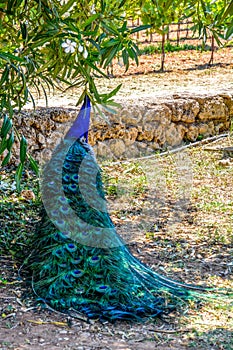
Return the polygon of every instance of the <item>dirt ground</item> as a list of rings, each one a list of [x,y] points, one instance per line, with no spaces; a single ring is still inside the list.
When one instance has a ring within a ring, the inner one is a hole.
[[[114,324],[91,321],[90,323],[46,309],[40,309],[30,298],[25,299],[24,295],[26,288],[23,281],[19,279],[17,265],[10,254],[0,257],[2,278],[0,273],[0,350],[46,349],[89,350],[93,349],[112,350],[176,350],[192,349],[201,350],[228,350],[233,349],[232,337],[233,323],[233,313],[229,311],[220,311],[202,307],[189,309],[181,316],[177,314],[165,315],[159,319],[139,324],[123,322],[118,322]],[[187,93],[210,94],[218,92],[233,93],[233,48],[228,48],[215,52],[215,64],[211,67],[207,66],[210,54],[191,51],[167,54],[166,69],[165,73],[155,72],[159,66],[160,59],[158,55],[141,57],[141,62],[139,67],[132,65],[127,73],[121,77],[122,68],[117,65],[113,67],[116,77],[108,80],[99,79],[98,84],[104,88],[113,88],[122,81],[123,85],[117,97],[120,102],[124,98],[135,100],[135,98],[152,95],[162,99],[177,93]],[[202,213],[202,207],[198,210],[194,205],[184,220],[180,222],[181,228],[177,231],[176,248],[172,242],[174,232],[167,234],[166,225],[151,238],[141,234],[137,242],[131,247],[133,253],[146,263],[164,273],[175,256],[175,262],[184,259],[184,267],[170,270],[170,278],[175,270],[179,277],[186,282],[204,279],[208,281],[207,275],[216,276],[216,281],[227,286],[228,280],[232,280],[232,255],[233,251],[232,242],[215,242],[217,238],[212,236],[214,248],[205,243],[204,238],[197,240],[196,235],[197,229],[202,230],[202,224],[198,221]],[[67,94],[59,93],[49,98],[49,106],[58,106],[69,107],[75,103],[79,92],[70,90]],[[228,191],[228,186],[232,186],[232,164],[227,170],[223,169],[224,184],[219,180],[215,183],[213,188],[223,191],[223,197]],[[208,177],[196,178],[196,185],[211,186]],[[186,247],[186,238],[193,235],[193,245]],[[232,206],[231,211],[226,213],[226,220],[233,220]],[[204,152],[197,156],[203,159],[213,156]],[[121,220],[116,217],[115,222],[121,232]],[[210,158],[207,162],[210,167],[214,159]],[[209,235],[214,234],[207,224]],[[43,101],[39,100],[38,105],[44,106]],[[207,326],[200,330],[197,325]],[[226,201],[232,201],[231,197],[227,197]],[[218,223],[221,227],[226,223]],[[1,219],[7,214],[2,213]],[[203,231],[203,237],[207,231]]]
[[[188,95],[197,94],[211,95],[219,93],[232,93],[233,89],[233,47],[228,47],[215,52],[214,57],[214,63],[211,67],[208,64],[210,56],[210,52],[202,52],[193,50],[170,53],[166,54],[165,72],[159,72],[160,62],[160,55],[144,55],[139,57],[139,67],[133,61],[126,73],[123,67],[117,63],[114,64],[113,71],[114,77],[109,76],[109,79],[101,78],[97,78],[96,85],[102,93],[109,92],[120,84],[123,85],[114,100],[120,103],[126,99],[134,103],[135,99],[143,101],[143,97],[155,97],[161,101],[176,94]],[[54,94],[49,95],[49,107],[74,107],[80,95],[80,90],[76,89],[70,89],[65,93],[56,90]],[[46,106],[44,98],[37,98],[37,105],[44,107]],[[29,103],[25,108],[32,108],[32,104]]]

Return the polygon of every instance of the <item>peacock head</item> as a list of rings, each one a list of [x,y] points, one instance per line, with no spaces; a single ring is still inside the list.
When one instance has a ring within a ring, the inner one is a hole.
[[[88,95],[85,95],[84,101],[79,113],[76,119],[71,127],[65,137],[65,139],[71,139],[80,140],[80,142],[84,142],[88,143],[88,133],[90,122],[90,114],[91,108],[90,99]]]

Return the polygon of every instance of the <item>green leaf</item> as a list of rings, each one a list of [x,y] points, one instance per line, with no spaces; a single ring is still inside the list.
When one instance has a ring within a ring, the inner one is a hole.
[[[86,89],[84,89],[77,102],[76,105],[77,106],[82,103],[86,95],[87,94]]]
[[[129,59],[128,54],[125,48],[122,52],[123,62],[125,66],[126,72],[128,70],[129,66]]]
[[[119,10],[123,5],[124,7],[124,5],[126,2],[126,0],[122,0],[118,6]]]
[[[164,10],[167,11],[174,1],[175,0],[167,0],[163,3],[165,4]]]
[[[32,169],[38,177],[39,174],[39,166],[36,160],[29,154],[28,157],[31,169]]]
[[[14,142],[14,131],[12,131],[9,138],[7,140],[7,147],[8,151],[10,151]]]
[[[7,3],[7,11],[8,13],[12,13],[12,9],[13,9],[15,4],[15,0],[8,0]]]
[[[102,105],[104,104],[108,104],[108,105],[110,104],[116,106],[120,105],[118,104],[112,100],[110,100],[110,98],[116,95],[120,88],[121,88],[122,84],[121,84],[119,85],[113,90],[109,93],[103,94],[100,95],[102,101]]]
[[[139,26],[135,28],[134,28],[131,30],[130,31],[131,34],[144,30],[145,30],[152,27],[151,25],[142,25],[140,26]]]
[[[108,52],[106,59],[105,58],[104,68],[106,68],[111,62],[116,55],[119,50],[120,46],[120,44],[115,45],[117,46],[111,48]]]
[[[18,167],[17,167],[15,176],[16,184],[16,188],[18,192],[20,192],[20,188],[21,190],[20,185],[22,176],[23,168],[23,164],[21,163],[19,163]]]
[[[117,94],[120,89],[122,85],[123,84],[119,84],[116,88],[109,93],[107,94],[108,98],[109,99]]]
[[[108,79],[108,76],[100,69],[91,62],[89,60],[87,63],[92,69],[97,71],[99,73],[104,77]]]
[[[233,34],[233,23],[227,30],[224,36],[224,37],[227,41]]]
[[[11,155],[11,153],[10,150],[4,158],[2,162],[2,166],[4,166],[9,162]]]
[[[20,22],[20,26],[23,40],[26,40],[27,38],[27,28],[25,23]]]
[[[102,0],[101,0],[101,12],[104,13],[106,8],[106,4],[107,6],[106,1]]]
[[[88,38],[88,40],[98,51],[99,53],[100,51],[100,47],[98,43],[94,40],[90,38]]]
[[[7,148],[7,142],[6,137],[4,137],[1,142],[0,145],[0,156]]]
[[[201,3],[204,16],[206,17],[207,11],[206,5],[204,1],[202,0],[201,1]]]
[[[118,31],[114,26],[113,28],[113,24],[111,27],[105,23],[103,22],[101,22],[101,23],[104,28],[105,29],[110,33],[116,35],[114,36],[118,36]]]
[[[89,88],[91,93],[93,93],[97,102],[97,103],[101,103],[102,102],[99,94],[94,81],[93,78],[89,83]]]
[[[104,47],[107,48],[114,46],[116,46],[119,42],[119,38],[113,38],[115,39],[111,38],[110,40],[104,43]]]
[[[216,41],[218,45],[218,46],[222,46],[222,41],[221,43],[220,38],[217,32],[213,31],[212,32],[212,36],[213,34],[214,38]]]
[[[229,5],[223,15],[222,18],[220,18],[219,24],[221,24],[229,14],[231,17],[233,14],[233,1],[231,1]]]
[[[94,14],[87,19],[82,25],[83,28],[85,28],[93,22],[98,18],[100,17],[100,13],[95,13],[97,14]]]
[[[62,6],[62,10],[60,12],[61,16],[62,15],[66,12],[72,7],[75,2],[76,4],[76,0],[69,0],[67,3]]]
[[[131,59],[135,59],[135,53],[133,49],[129,48],[127,48],[127,51]]]
[[[0,82],[0,86],[2,86],[7,79],[8,81],[9,76],[10,68],[9,70],[9,65],[7,64],[2,74],[2,76]]]
[[[3,60],[9,61],[9,59],[14,60],[21,62],[24,62],[23,58],[21,58],[12,54],[4,52],[0,52],[0,58],[5,59]]]
[[[112,114],[117,114],[117,110],[114,108],[110,108],[109,106],[109,102],[108,105],[104,104],[101,105],[102,107],[103,108],[108,112]]]
[[[27,141],[23,135],[20,141],[20,162],[23,164],[25,162],[27,150]]]
[[[4,119],[1,129],[0,133],[1,137],[6,137],[9,131],[12,127],[12,122],[6,114],[4,117]]]

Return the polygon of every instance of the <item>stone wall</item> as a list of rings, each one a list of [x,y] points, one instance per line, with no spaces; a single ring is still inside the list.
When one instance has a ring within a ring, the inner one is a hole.
[[[200,138],[218,134],[229,129],[233,115],[233,95],[227,94],[209,96],[185,96],[173,95],[173,97],[162,101],[157,99],[129,100],[124,100],[121,104],[122,106],[116,114],[105,113],[106,118],[92,115],[92,122],[89,139],[98,157],[111,159],[118,159],[141,156],[151,154],[157,150],[178,146],[186,141],[195,141]],[[28,140],[29,144],[29,148],[34,156],[41,162],[49,158],[55,146],[69,129],[77,114],[78,109],[47,108],[39,108],[35,112],[25,111],[16,117],[15,122],[19,131],[24,133]]]

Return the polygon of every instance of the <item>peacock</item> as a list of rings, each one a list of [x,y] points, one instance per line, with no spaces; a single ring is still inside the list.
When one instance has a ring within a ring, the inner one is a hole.
[[[52,308],[61,312],[83,314],[89,319],[95,319],[112,321],[125,319],[138,321],[149,317],[156,317],[178,308],[190,300],[198,300],[199,296],[203,294],[205,289],[200,286],[185,284],[170,279],[157,273],[134,257],[123,240],[118,234],[108,212],[102,180],[102,174],[92,149],[88,143],[91,103],[87,94],[76,120],[64,138],[56,148],[48,164],[44,167],[41,185],[43,204],[40,222],[36,230],[33,245],[33,251],[29,259],[33,290],[37,297]]]

